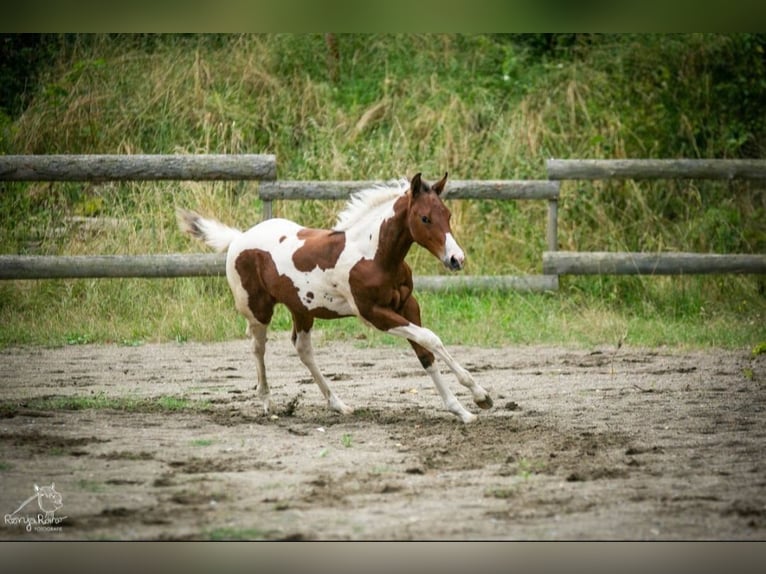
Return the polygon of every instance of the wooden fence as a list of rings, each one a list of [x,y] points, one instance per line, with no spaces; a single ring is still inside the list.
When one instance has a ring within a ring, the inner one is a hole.
[[[573,274],[638,274],[663,275],[729,273],[756,274],[766,273],[766,255],[762,254],[643,253],[629,252],[560,252],[552,250],[543,253],[543,273],[556,275]],[[644,180],[671,179],[766,180],[766,160],[562,160],[550,159],[546,165],[549,179],[557,181],[570,180],[623,179]]]
[[[548,205],[546,236],[547,250],[543,253],[543,275],[455,276],[414,277],[418,289],[439,290],[454,288],[488,288],[536,291],[557,290],[559,276],[567,274],[686,274],[709,273],[766,273],[766,255],[761,254],[629,253],[605,253],[557,252],[558,202],[561,181],[580,179],[658,179],[685,178],[766,180],[766,160],[547,160],[548,180],[536,181],[501,180],[495,181],[451,180],[449,186],[449,199],[546,200]],[[265,218],[272,217],[272,203],[276,200],[320,199],[330,200],[345,199],[351,192],[385,182],[363,181],[276,181],[276,158],[272,155],[100,155],[0,156],[0,181],[231,180],[258,180]],[[132,256],[34,256],[0,255],[0,279],[17,279],[214,276],[225,274],[225,257],[220,254],[168,254]]]
[[[0,181],[108,181],[131,180],[260,180],[259,195],[264,204],[264,219],[272,216],[272,201],[279,199],[346,199],[351,192],[384,182],[362,181],[273,181],[276,176],[276,162],[273,155],[79,155],[20,156],[0,156]],[[167,254],[131,256],[36,256],[0,255],[0,279],[100,278],[214,276],[225,274],[225,256],[218,254]],[[559,183],[554,181],[451,181],[449,187],[450,199],[532,199],[547,200],[549,205],[547,234],[549,250],[555,250],[557,241],[557,204]],[[541,291],[558,289],[557,276],[533,275],[502,275],[494,276],[415,276],[416,288],[426,290],[443,290],[455,288],[508,289],[523,291]]]

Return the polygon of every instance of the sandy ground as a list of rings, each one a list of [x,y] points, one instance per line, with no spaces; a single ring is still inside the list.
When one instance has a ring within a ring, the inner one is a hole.
[[[271,334],[267,358],[276,416],[264,416],[254,390],[254,368],[248,342],[165,344],[134,347],[85,345],[54,349],[10,348],[0,353],[0,539],[322,539],[396,540],[469,539],[766,539],[766,357],[738,351],[613,348],[580,350],[541,346],[500,348],[451,347],[452,353],[494,397],[494,408],[481,412],[451,375],[445,375],[463,403],[480,418],[467,427],[447,412],[408,346],[365,348],[364,341],[315,341],[317,360],[339,396],[357,412],[346,417],[330,412],[284,333]],[[41,408],[38,398],[69,396],[131,399],[177,397],[207,402],[208,409],[175,412],[140,402],[130,410]],[[61,504],[46,518],[35,496],[35,488],[53,485]]]

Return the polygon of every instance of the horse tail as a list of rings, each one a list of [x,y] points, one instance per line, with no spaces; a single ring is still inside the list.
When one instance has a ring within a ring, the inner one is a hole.
[[[179,208],[176,212],[177,219],[179,227],[182,231],[189,234],[193,237],[201,240],[217,251],[225,251],[233,241],[241,235],[241,231],[223,224],[216,220],[205,218],[195,212]]]

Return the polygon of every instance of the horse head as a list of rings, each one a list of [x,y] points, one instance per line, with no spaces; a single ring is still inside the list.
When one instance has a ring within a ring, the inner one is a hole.
[[[53,483],[49,486],[38,487],[35,483],[34,488],[37,495],[39,508],[47,514],[51,514],[62,507],[62,495],[55,490],[55,483]]]
[[[412,178],[410,185],[410,198],[408,222],[410,232],[415,242],[422,246],[440,260],[450,270],[457,271],[463,269],[465,257],[464,253],[453,237],[450,225],[451,213],[441,199],[441,194],[446,184],[447,172],[442,179],[431,185],[422,180],[420,172]]]

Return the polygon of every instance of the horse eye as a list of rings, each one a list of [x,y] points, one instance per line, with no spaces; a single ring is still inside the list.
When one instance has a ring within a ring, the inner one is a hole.
[[[421,221],[426,224],[430,224],[431,222],[430,218],[429,217],[424,215],[424,216],[421,217]]]

